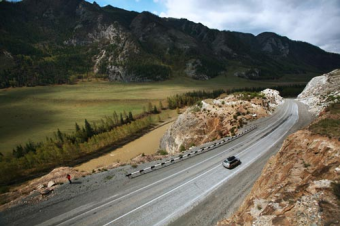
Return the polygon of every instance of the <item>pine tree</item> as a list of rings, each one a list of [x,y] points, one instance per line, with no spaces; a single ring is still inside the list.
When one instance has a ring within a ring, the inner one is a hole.
[[[156,106],[154,106],[153,111],[154,115],[155,114],[159,113]]]
[[[87,120],[86,118],[85,121],[85,130],[86,138],[89,138],[93,136],[94,132],[90,124]]]
[[[118,120],[118,116],[116,112],[117,111],[114,111],[113,116],[113,120],[115,125],[118,125],[119,121]]]
[[[22,146],[23,145],[19,145],[15,148],[17,149],[13,149],[13,156],[17,158],[19,158],[23,156],[24,156],[24,150]]]
[[[62,142],[63,142],[63,136],[60,130],[58,128],[57,135],[58,139]]]
[[[134,121],[133,116],[131,111],[130,110],[129,115],[128,117],[130,122]]]
[[[122,113],[120,113],[120,124],[123,125],[124,123],[124,121]]]
[[[165,109],[163,107],[162,101],[159,101],[159,109],[161,110]]]
[[[75,124],[75,128],[76,132],[79,132],[80,130],[80,128],[78,124],[76,122]]]

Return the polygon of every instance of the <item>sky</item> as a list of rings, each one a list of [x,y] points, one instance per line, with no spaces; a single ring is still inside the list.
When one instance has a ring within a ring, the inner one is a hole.
[[[308,42],[330,52],[340,53],[340,0],[95,0],[101,6],[110,5],[127,10],[139,12],[148,11],[162,17],[185,18],[194,22],[201,23],[210,28],[251,33],[255,35],[267,31],[276,33],[282,36],[286,36],[291,39]],[[94,0],[85,0],[92,3]]]
[[[96,1],[100,6],[110,5],[128,10],[137,12],[148,11],[162,17],[186,18],[197,23],[199,22],[210,28],[215,28],[221,30],[227,30],[251,33],[255,35],[267,31],[273,32],[291,39],[308,42],[330,52],[340,53],[340,0],[98,0]],[[93,2],[91,0],[86,1]]]

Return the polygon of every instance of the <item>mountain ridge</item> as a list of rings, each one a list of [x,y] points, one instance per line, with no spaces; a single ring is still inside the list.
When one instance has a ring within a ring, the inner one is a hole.
[[[65,83],[71,83],[75,80],[74,75],[91,73],[114,80],[129,82],[139,82],[165,80],[179,74],[201,80],[211,79],[236,67],[235,76],[251,79],[276,79],[285,74],[324,73],[340,66],[340,55],[326,52],[320,48],[304,42],[294,41],[271,32],[266,32],[256,35],[232,31],[221,31],[209,28],[200,23],[195,23],[186,19],[161,18],[149,12],[138,13],[110,6],[100,7],[96,2],[92,4],[83,0],[40,0],[24,0],[18,3],[0,2],[0,59],[7,62],[5,66],[0,64],[0,87]]]

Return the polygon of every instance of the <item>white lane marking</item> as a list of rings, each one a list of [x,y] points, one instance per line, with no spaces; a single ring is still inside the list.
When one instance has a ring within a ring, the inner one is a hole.
[[[229,151],[235,147],[239,145],[240,144],[235,144],[235,145],[222,152],[221,152],[198,163],[180,171],[167,177],[148,185],[138,189],[132,192],[113,200],[109,202],[103,204],[99,206],[89,210],[81,214],[75,216],[64,221],[57,225],[63,225],[75,219],[85,215],[96,210],[108,205],[116,201],[120,200],[138,192],[154,185],[173,177],[199,165],[212,159]],[[136,171],[135,174],[139,173],[139,171]],[[112,196],[108,198],[105,200],[112,198]],[[167,160],[166,164],[168,162]]]
[[[183,205],[174,212],[153,226],[158,226],[163,225],[170,222],[172,218],[180,213],[178,217],[185,214],[186,213],[191,209],[195,207],[194,203],[198,204],[200,200],[202,200],[209,195],[215,190],[228,180],[230,178],[234,177],[236,173],[247,168],[250,165],[258,159],[263,155],[267,153],[271,148],[277,144],[277,142],[276,142],[271,145],[264,151],[263,151],[254,158],[249,162],[244,165],[242,163],[241,167],[232,172],[232,173],[222,180],[207,190],[206,190],[190,202],[187,202],[183,207]],[[287,134],[289,130],[288,130],[276,141],[280,141]],[[299,117],[297,113],[297,119],[296,117],[295,121],[289,129],[291,129],[294,124],[295,124]],[[240,157],[244,152],[244,151],[239,154]],[[248,149],[251,147],[247,148]]]
[[[57,225],[63,225],[75,219],[85,215],[96,210],[111,204],[112,203],[116,201],[120,200],[138,192],[154,185],[173,177],[199,165],[212,159],[220,155],[222,155],[239,145],[240,144],[235,144],[235,145],[231,147],[226,150],[206,159],[200,162],[180,171],[167,177],[148,185],[138,189],[134,191],[120,197],[111,201],[98,206],[85,212],[68,219],[64,221]],[[285,111],[283,115],[276,121],[264,128],[253,134],[250,138],[254,138],[255,137],[260,133],[270,127],[285,116],[290,106],[288,106]],[[105,199],[107,200],[117,195],[115,195]],[[59,218],[61,215],[57,217],[54,218]],[[133,173],[137,173],[139,172],[135,172]],[[169,161],[165,162],[166,163]]]
[[[154,202],[163,197],[175,191],[194,180],[203,176],[209,172],[216,169],[220,167],[220,164],[201,174],[173,189],[153,199],[134,209],[107,223],[102,226],[106,226],[109,225],[128,215],[148,205],[153,202]],[[246,166],[258,159],[259,156],[263,154],[275,145],[278,142],[274,142],[266,151],[262,152],[258,155],[249,163],[244,166]],[[238,156],[244,155],[242,154],[249,151],[248,150],[254,148],[252,147],[258,145],[258,141],[238,154]],[[203,193],[204,194],[205,194],[213,189],[214,189],[222,183],[220,182],[214,185],[214,186]],[[288,131],[287,131],[277,140],[280,140],[285,136]],[[245,167],[237,169],[233,174],[230,174],[232,175],[239,171]],[[269,133],[271,134],[275,132],[276,132],[276,130]],[[223,182],[227,179],[225,179],[221,181]],[[202,198],[202,195],[198,196]],[[228,179],[230,176],[226,178]]]
[[[182,187],[196,179],[208,173],[213,170],[221,166],[218,165],[205,172],[204,173],[199,175],[195,177],[183,184],[161,195],[156,198],[151,200],[144,204],[130,211],[115,219],[103,225],[104,226],[110,225],[112,223],[134,212],[138,210],[163,197]]]
[[[78,207],[68,212],[63,213],[61,216],[65,218],[67,218],[71,216],[72,216],[73,211],[74,212],[86,210],[87,209],[92,207],[90,206],[94,204],[91,202],[92,203],[88,203],[84,205]],[[42,226],[46,225],[46,221],[37,225],[35,226]],[[48,225],[53,225],[51,224],[57,223],[53,221],[53,218],[51,222],[51,219]]]

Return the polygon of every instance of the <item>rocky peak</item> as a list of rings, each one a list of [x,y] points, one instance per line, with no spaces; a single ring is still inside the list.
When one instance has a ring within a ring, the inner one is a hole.
[[[289,44],[289,39],[285,37],[282,37],[274,33],[268,32],[264,32],[255,37],[258,41],[260,45],[261,50],[264,52],[283,57],[287,57],[290,51]]]

